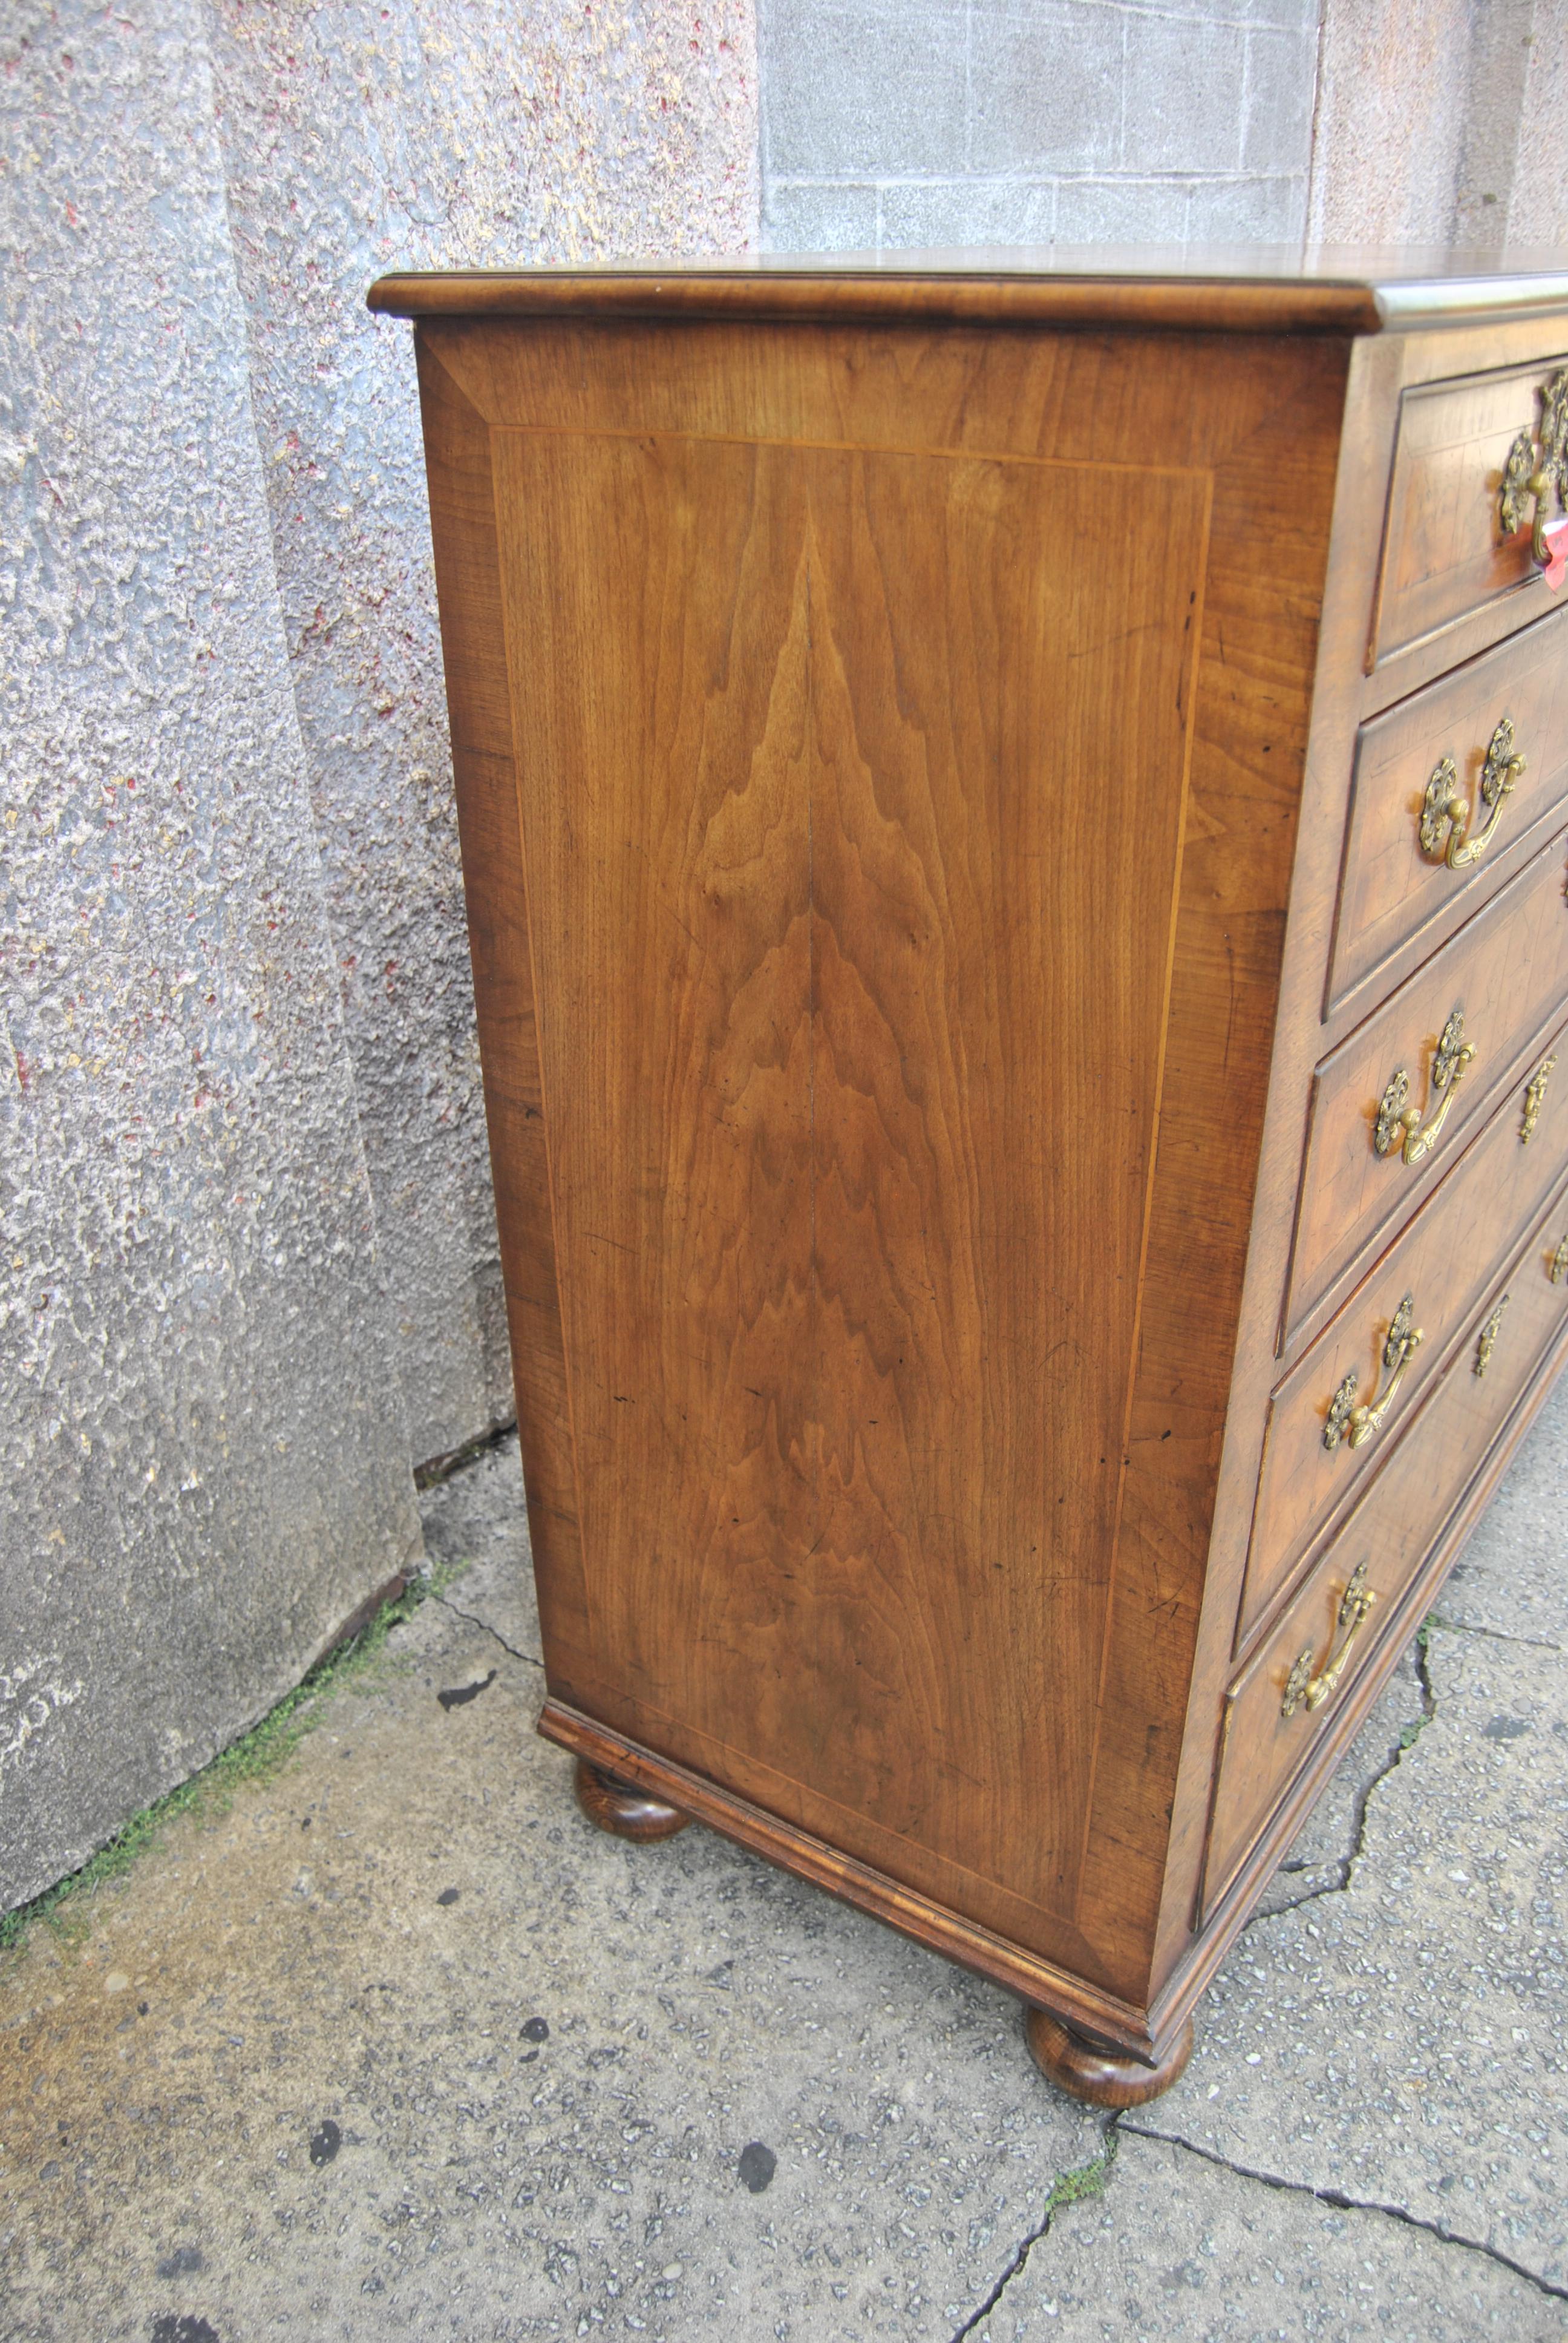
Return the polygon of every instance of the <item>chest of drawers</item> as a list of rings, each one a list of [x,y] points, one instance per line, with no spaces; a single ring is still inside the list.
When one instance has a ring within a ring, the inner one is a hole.
[[[1544,568],[1568,467],[1568,277],[1144,277],[1016,268],[795,266],[384,278],[371,306],[415,319],[479,1029],[548,1688],[540,1729],[577,1755],[582,1800],[605,1826],[652,1838],[698,1818],[1017,1991],[1046,2071],[1108,2105],[1150,2097],[1181,2069],[1201,1988],[1410,1635],[1562,1357],[1568,1312],[1567,618]]]

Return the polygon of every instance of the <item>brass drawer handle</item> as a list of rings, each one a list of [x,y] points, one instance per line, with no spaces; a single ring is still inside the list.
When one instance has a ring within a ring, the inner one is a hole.
[[[1313,1653],[1311,1645],[1302,1650],[1292,1665],[1284,1688],[1280,1715],[1287,1720],[1302,1706],[1313,1711],[1337,1688],[1355,1639],[1378,1598],[1366,1585],[1367,1564],[1359,1563],[1344,1590],[1337,1613],[1337,1624],[1344,1637],[1321,1674],[1312,1673]]]
[[[1563,509],[1568,485],[1568,368],[1563,368],[1541,390],[1542,410],[1537,446],[1528,429],[1519,432],[1506,457],[1499,498],[1500,521],[1504,536],[1513,536],[1526,519],[1526,499],[1532,500],[1532,556],[1537,566],[1545,568],[1552,558],[1544,537],[1549,498],[1554,497],[1559,509]]]
[[[1528,1145],[1534,1134],[1539,1120],[1548,1082],[1557,1061],[1556,1052],[1545,1059],[1526,1087],[1520,1138],[1521,1144]]]
[[[1550,1262],[1548,1272],[1551,1283],[1560,1284],[1568,1274],[1568,1233],[1560,1242]]]
[[[1513,721],[1505,713],[1494,728],[1478,781],[1478,796],[1489,817],[1478,832],[1472,825],[1472,804],[1461,794],[1457,769],[1452,756],[1443,756],[1429,779],[1418,825],[1421,848],[1425,854],[1457,871],[1477,862],[1497,833],[1506,799],[1527,768],[1524,757],[1515,752]]]
[[[1473,1372],[1478,1379],[1484,1377],[1491,1363],[1493,1351],[1503,1319],[1511,1300],[1511,1294],[1505,1292],[1495,1306],[1479,1332]]]
[[[1425,1338],[1423,1330],[1413,1327],[1413,1296],[1407,1292],[1390,1322],[1380,1357],[1385,1379],[1371,1403],[1354,1405],[1359,1376],[1352,1369],[1341,1382],[1330,1404],[1322,1435],[1322,1446],[1332,1452],[1343,1442],[1353,1449],[1362,1446],[1380,1430],[1410,1361]]]
[[[1462,1008],[1456,1006],[1448,1018],[1433,1054],[1429,1079],[1429,1094],[1441,1096],[1441,1104],[1423,1129],[1420,1111],[1407,1102],[1411,1080],[1405,1067],[1397,1067],[1379,1102],[1373,1133],[1373,1149],[1379,1156],[1387,1156],[1398,1147],[1405,1164],[1414,1166],[1437,1143],[1460,1081],[1476,1054],[1473,1046],[1465,1041]]]

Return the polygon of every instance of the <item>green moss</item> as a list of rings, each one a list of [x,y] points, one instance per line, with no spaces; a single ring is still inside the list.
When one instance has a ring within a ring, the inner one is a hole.
[[[427,1575],[415,1575],[402,1593],[386,1602],[362,1628],[323,1657],[257,1724],[192,1776],[131,1819],[78,1870],[57,1882],[30,1902],[0,1916],[0,1956],[17,1947],[30,1925],[44,1920],[67,1940],[84,1936],[91,1926],[88,1900],[94,1891],[127,1872],[144,1852],[158,1841],[170,1823],[187,1814],[217,1815],[226,1812],[240,1786],[272,1775],[286,1763],[330,1696],[346,1688],[371,1689],[388,1664],[387,1639],[430,1596],[442,1594],[467,1565],[437,1565]]]
[[[1046,2207],[1048,2216],[1063,2206],[1096,2197],[1102,2194],[1107,2184],[1115,2157],[1117,2143],[1115,2131],[1108,2130],[1101,2152],[1085,2164],[1059,2176],[1052,2184]]]
[[[1429,1647],[1432,1632],[1444,1624],[1438,1614],[1434,1612],[1428,1614],[1415,1633],[1416,1669],[1422,1697],[1422,1713],[1420,1717],[1407,1721],[1401,1730],[1398,1745],[1402,1755],[1413,1746],[1435,1711],[1435,1697],[1431,1684],[1429,1671]]]

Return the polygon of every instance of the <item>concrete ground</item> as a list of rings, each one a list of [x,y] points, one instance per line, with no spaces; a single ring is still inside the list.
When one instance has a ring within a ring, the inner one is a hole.
[[[638,1849],[593,1832],[572,1804],[569,1761],[531,1732],[541,1684],[515,1445],[494,1450],[425,1499],[429,1550],[464,1573],[395,1633],[379,1664],[331,1699],[284,1772],[240,1788],[227,1814],[179,1819],[124,1878],[65,1908],[70,1931],[38,1923],[0,1966],[0,2335],[12,2343],[261,2343],[261,2338],[741,2338],[741,2343],[1040,2338],[1556,2338],[1568,2333],[1568,1388],[1544,1415],[1442,1597],[1422,1661],[1407,1660],[1201,2010],[1193,2063],[1164,2099],[1112,2122],[1055,2093],[1031,2068],[1011,2000],[699,1829]]]

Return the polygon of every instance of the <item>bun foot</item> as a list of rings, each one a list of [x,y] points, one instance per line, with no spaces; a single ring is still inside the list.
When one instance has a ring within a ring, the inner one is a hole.
[[[1177,2080],[1188,2063],[1193,2045],[1193,2024],[1190,2016],[1161,2062],[1151,2066],[1125,2052],[1105,2049],[1074,2034],[1056,2018],[1035,2007],[1026,2010],[1025,2036],[1038,2066],[1050,2080],[1082,2101],[1115,2111],[1141,2105],[1161,2095]]]
[[[668,1838],[686,1827],[690,1818],[648,1792],[601,1770],[584,1758],[578,1758],[575,1771],[575,1789],[578,1804],[590,1821],[602,1830],[633,1842],[645,1843]]]

